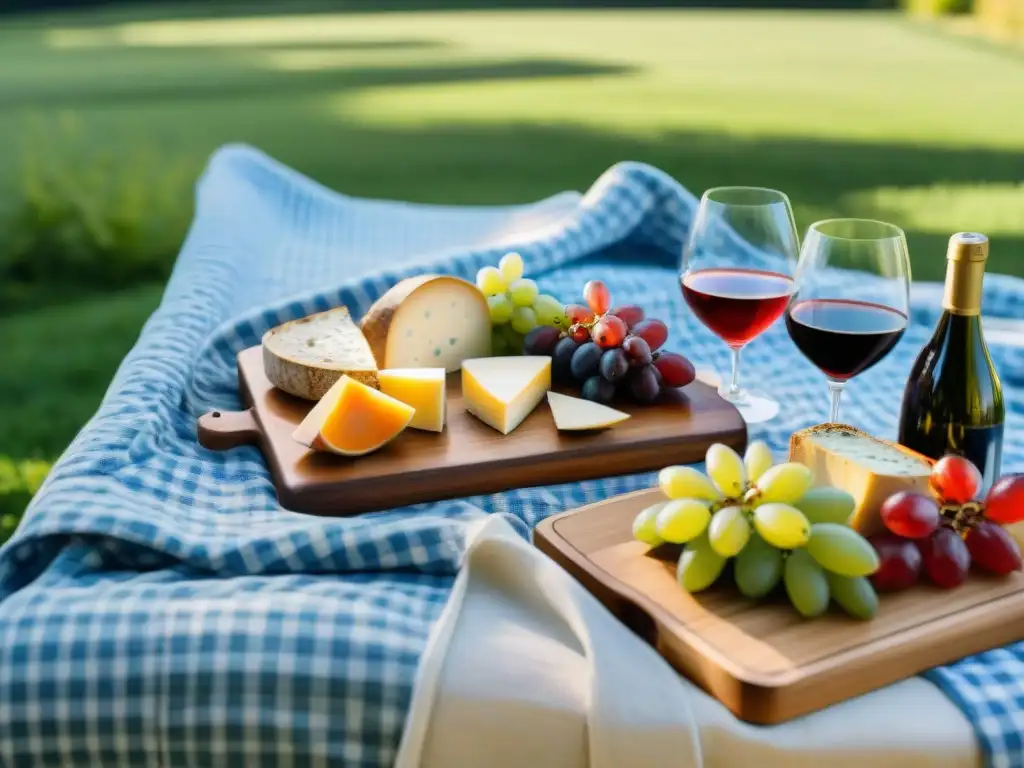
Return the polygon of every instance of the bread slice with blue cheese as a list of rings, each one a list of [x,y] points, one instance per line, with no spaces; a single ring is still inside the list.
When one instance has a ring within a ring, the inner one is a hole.
[[[277,388],[301,398],[318,402],[343,375],[379,390],[377,366],[368,342],[344,305],[336,308],[289,322],[268,331],[262,338],[264,369],[268,380]]]
[[[929,494],[929,478],[933,461],[901,445],[877,438],[851,426],[839,424],[821,424],[795,433],[791,436],[789,460],[803,464],[812,470],[815,486],[827,485],[845,490],[855,498],[856,506],[850,521],[851,527],[868,536],[884,531],[879,512],[882,504],[889,496],[902,490]]]

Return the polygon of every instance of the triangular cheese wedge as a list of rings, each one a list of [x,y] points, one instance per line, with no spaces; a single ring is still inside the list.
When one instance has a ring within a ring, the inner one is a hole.
[[[533,411],[551,385],[551,358],[547,356],[514,356],[470,359],[462,362],[462,393],[465,406],[468,411],[485,423],[504,434],[510,433]]]
[[[446,377],[445,368],[404,368],[378,371],[380,391],[414,408],[415,413],[410,424],[412,428],[440,433],[444,429],[445,413]]]
[[[347,376],[342,376],[309,413],[293,434],[294,439],[312,449],[350,456],[364,455],[383,447],[407,427],[415,412],[414,408]]]
[[[630,414],[625,413],[601,404],[583,399],[572,397],[549,391],[547,397],[556,426],[561,431],[575,431],[599,429],[606,428],[630,418]]]

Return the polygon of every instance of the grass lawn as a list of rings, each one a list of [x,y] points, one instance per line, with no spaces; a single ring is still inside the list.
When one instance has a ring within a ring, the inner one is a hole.
[[[126,11],[4,20],[0,40],[0,206],[20,198],[25,140],[52,135],[41,151],[88,173],[101,158],[142,195],[159,188],[161,207],[137,215],[168,215],[173,243],[187,219],[192,183],[212,149],[227,141],[247,141],[331,186],[352,194],[455,203],[499,203],[533,199],[566,188],[583,189],[609,165],[625,158],[655,163],[696,193],[713,184],[739,183],[780,187],[792,196],[800,227],[826,216],[859,215],[890,219],[908,229],[916,278],[941,279],[945,239],[957,229],[981,229],[993,238],[991,270],[1024,273],[1024,58],[1010,51],[941,34],[896,15],[655,10],[549,10],[298,14],[282,1],[279,16],[232,14],[203,19],[175,18],[175,10]],[[0,456],[53,458],[94,409],[121,355],[128,349],[159,294],[148,289],[0,320],[0,338],[12,339],[18,364],[0,371]],[[63,120],[76,126],[73,135],[55,129]]]

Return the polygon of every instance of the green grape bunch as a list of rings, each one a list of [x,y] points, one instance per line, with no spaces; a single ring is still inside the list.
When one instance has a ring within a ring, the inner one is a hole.
[[[848,525],[856,500],[844,490],[825,486],[814,487],[811,469],[795,461],[775,465],[770,449],[762,440],[750,443],[743,457],[724,444],[713,444],[705,455],[707,474],[688,466],[670,466],[660,471],[657,482],[666,499],[641,511],[633,522],[633,537],[653,548],[666,543],[684,545],[677,566],[677,582],[692,594],[714,585],[732,559],[733,580],[741,594],[750,599],[761,599],[776,590],[780,582],[795,610],[807,619],[822,614],[833,601],[854,618],[871,619],[877,611],[878,599],[867,577],[876,571],[880,562],[872,545]]]
[[[564,305],[553,296],[540,293],[535,281],[524,277],[524,265],[522,257],[518,253],[510,252],[502,257],[497,267],[490,266],[479,269],[476,278],[476,285],[488,302],[492,327],[492,348],[495,355],[521,353],[524,336],[536,327],[549,326],[564,330],[569,325],[564,312]]]

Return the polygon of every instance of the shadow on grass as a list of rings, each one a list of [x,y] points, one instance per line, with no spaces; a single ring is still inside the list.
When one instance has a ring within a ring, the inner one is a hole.
[[[186,81],[166,82],[127,79],[95,85],[87,89],[79,87],[57,90],[30,89],[20,93],[9,93],[4,97],[5,108],[67,108],[124,105],[174,101],[233,98],[279,94],[295,94],[374,87],[508,80],[526,80],[559,77],[584,77],[627,73],[633,69],[625,66],[589,64],[565,60],[532,60],[440,66],[349,67],[310,71],[261,71],[257,73],[241,73],[236,77],[194,78]]]

